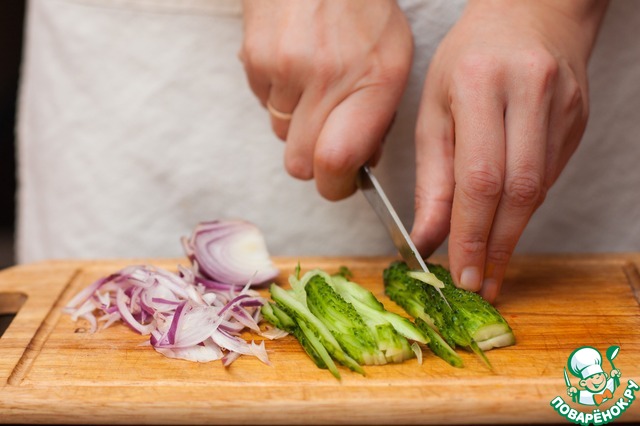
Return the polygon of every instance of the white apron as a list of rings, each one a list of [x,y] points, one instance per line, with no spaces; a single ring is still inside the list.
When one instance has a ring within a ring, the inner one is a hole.
[[[271,133],[268,116],[250,91],[237,55],[242,37],[240,0],[30,0],[20,97],[18,136],[18,164],[19,168],[17,250],[19,263],[54,258],[181,256],[179,237],[188,234],[198,221],[220,218],[244,218],[257,224],[265,234],[270,251],[275,255],[372,255],[394,253],[386,234],[360,194],[333,204],[317,195],[314,182],[300,182],[288,176],[283,167],[283,145]],[[585,140],[525,232],[518,250],[532,252],[640,250],[640,84],[640,48],[634,31],[640,26],[640,2],[612,2],[591,65],[592,113]],[[416,59],[408,88],[377,173],[408,228],[413,220],[414,163],[413,132],[422,82],[430,58],[441,39],[460,14],[463,1],[401,1],[415,33]]]

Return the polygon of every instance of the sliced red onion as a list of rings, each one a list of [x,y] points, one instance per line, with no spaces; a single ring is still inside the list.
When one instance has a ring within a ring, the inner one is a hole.
[[[263,330],[260,333],[261,336],[266,338],[270,340],[274,340],[282,338],[288,335],[289,333],[285,331],[275,327],[270,327]]]
[[[125,323],[138,332],[143,335],[149,334],[153,326],[152,324],[144,325],[140,323],[134,318],[131,310],[130,299],[126,295],[122,288],[117,290],[116,297],[116,303],[120,314]]]
[[[241,286],[235,284],[231,284],[223,283],[213,280],[205,278],[200,276],[196,276],[195,279],[196,283],[200,284],[207,288],[217,291],[233,291],[238,290]]]
[[[231,334],[236,334],[236,335],[244,331],[245,327],[244,325],[239,322],[232,319],[231,321],[223,321],[218,325],[219,329],[227,332]]]
[[[81,316],[81,317],[89,322],[91,327],[90,329],[90,333],[94,334],[97,330],[97,321],[95,317],[92,313],[88,313],[86,314]]]
[[[87,301],[74,311],[72,315],[72,318],[75,322],[79,318],[91,313],[94,311],[94,307],[93,303],[90,303],[93,301]]]
[[[209,285],[214,286],[220,283],[242,286],[251,281],[256,285],[267,283],[275,278],[279,272],[274,266],[270,258],[263,235],[255,225],[249,222],[241,220],[211,221],[198,224],[190,237],[181,239],[186,254],[193,264],[198,275],[210,281]],[[201,282],[206,286],[207,282]]]
[[[230,311],[232,317],[242,324],[246,327],[256,332],[260,332],[260,328],[259,328],[258,324],[250,314],[239,306],[234,306]]]
[[[268,282],[278,275],[278,271],[271,262],[263,236],[255,225],[242,220],[202,222],[198,225],[189,239],[182,239],[184,249],[192,264],[190,269],[179,265],[176,274],[153,266],[133,265],[95,281],[72,298],[64,310],[73,320],[84,319],[89,323],[91,333],[107,328],[118,321],[122,321],[138,333],[151,336],[147,343],[166,356],[200,362],[222,359],[224,365],[230,365],[239,355],[252,355],[269,364],[263,341],[260,345],[246,342],[240,336],[247,328],[268,338],[283,337],[282,332],[262,331],[259,326],[264,299],[249,287]]]
[[[69,301],[67,307],[70,308],[76,308],[80,305],[86,302],[89,298],[93,296],[97,290],[106,282],[112,280],[114,276],[113,275],[106,277],[102,278],[96,281],[81,291]]]
[[[101,328],[103,330],[109,327],[114,323],[120,320],[121,319],[120,315],[117,311],[109,314],[105,314],[105,315],[98,318],[98,321],[104,321]]]
[[[187,348],[156,348],[157,351],[170,358],[182,359],[197,362],[208,362],[218,360],[223,358],[223,351],[211,341],[210,341],[203,345],[197,345]]]
[[[218,315],[218,308],[207,306],[196,306],[189,304],[185,306],[183,314],[179,319],[173,345],[175,347],[188,347],[197,345],[206,341],[217,328],[223,318]]]
[[[187,302],[183,302],[178,306],[173,314],[167,334],[167,338],[166,340],[168,345],[174,346],[176,339],[176,334],[178,330],[178,325],[182,316],[186,313],[185,309]]]
[[[240,357],[241,354],[239,352],[235,352],[229,351],[222,359],[223,364],[226,368],[227,367],[233,363],[236,359]]]
[[[71,300],[65,310],[75,320],[82,318],[89,322],[91,334],[121,320],[140,334],[150,334],[149,343],[159,352],[168,357],[184,359],[199,362],[205,362],[224,358],[226,366],[241,355],[252,355],[267,363],[266,350],[243,340],[240,336],[248,327],[259,333],[260,309],[265,300],[257,293],[246,286],[224,286],[224,291],[213,290],[196,282],[194,274],[185,273],[182,268],[178,275],[152,266],[136,266],[125,268],[118,272],[93,283]]]
[[[270,363],[264,342],[263,340],[259,345],[252,341],[250,344],[250,347],[251,353],[264,363],[268,365],[270,365]]]
[[[242,354],[249,355],[251,354],[251,349],[249,344],[244,340],[238,336],[234,336],[223,330],[219,329],[210,335],[214,342],[221,347],[230,351],[235,352]]]

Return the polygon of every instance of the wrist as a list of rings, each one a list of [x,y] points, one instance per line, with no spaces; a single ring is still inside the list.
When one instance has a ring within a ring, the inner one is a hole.
[[[516,23],[521,27],[527,27],[535,31],[544,38],[551,41],[556,45],[566,45],[572,56],[584,63],[585,67],[589,58],[608,5],[609,0],[469,0],[465,12],[486,17],[497,16],[504,17],[505,22]]]

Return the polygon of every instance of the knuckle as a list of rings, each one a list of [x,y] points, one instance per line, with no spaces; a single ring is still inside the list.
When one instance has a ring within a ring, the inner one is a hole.
[[[475,256],[481,254],[485,251],[487,241],[485,237],[481,235],[477,234],[471,234],[462,237],[457,243],[459,249],[463,256]]]
[[[498,60],[494,55],[483,52],[477,53],[470,53],[461,58],[457,65],[454,72],[459,73],[455,76],[478,79],[493,78],[502,74],[502,61]]]
[[[450,212],[452,207],[453,197],[453,192],[445,187],[438,185],[425,185],[425,183],[418,181],[416,184],[414,194],[414,207],[415,211],[422,211],[427,212],[438,206],[443,207],[446,211]]]
[[[387,61],[376,70],[374,80],[382,84],[389,85],[403,85],[403,82],[407,79],[410,69],[410,64],[408,64],[403,61]]]
[[[284,43],[278,47],[274,56],[273,73],[274,78],[280,81],[285,82],[291,78],[299,67],[306,62],[305,55],[294,43]]]
[[[347,64],[340,61],[333,52],[326,52],[321,50],[311,58],[309,63],[312,65],[308,72],[315,82],[330,82],[338,80],[343,76],[344,76],[347,70]]]
[[[502,176],[497,171],[497,167],[478,166],[466,172],[459,183],[460,190],[468,197],[473,200],[483,202],[487,200],[494,200],[498,198],[502,191]]]
[[[517,207],[530,207],[535,205],[539,202],[543,195],[542,177],[533,173],[521,173],[505,181],[504,192],[505,201],[511,205]]]
[[[490,54],[482,52],[466,54],[458,61],[455,66],[452,73],[453,93],[458,93],[461,95],[471,90],[477,91],[490,82],[495,82],[502,78],[503,72],[503,66],[502,61]]]
[[[256,51],[255,47],[255,43],[252,38],[245,36],[240,47],[239,56],[245,64],[252,58],[255,51]]]
[[[581,120],[586,122],[589,114],[589,107],[588,94],[583,89],[579,82],[574,78],[569,78],[565,83],[565,89],[567,94],[563,105],[562,106],[562,113],[569,114],[577,112]]]
[[[389,76],[394,79],[405,79],[410,71],[411,67],[411,62],[399,61],[392,61],[391,63],[386,65],[384,69]]]
[[[577,79],[572,76],[572,78],[570,78],[565,82],[568,95],[567,97],[570,105],[580,105],[586,103],[587,97],[583,92],[582,88]]]
[[[326,147],[328,148],[317,149],[315,154],[314,163],[314,167],[321,171],[325,174],[333,176],[343,175],[348,170],[354,168],[354,160],[355,156],[342,147]]]
[[[497,265],[506,265],[511,257],[512,253],[512,247],[505,244],[497,244],[493,243],[488,246],[487,252],[487,262]]]
[[[541,86],[546,88],[555,83],[558,79],[560,70],[560,66],[558,60],[550,53],[544,49],[531,49],[526,51],[522,52],[523,58],[519,58],[527,65],[523,68],[525,73],[524,77],[529,81],[536,82]]]
[[[515,73],[513,77],[517,79],[517,84],[520,89],[521,96],[526,97],[528,102],[537,103],[543,103],[556,89],[560,75],[560,64],[556,58],[544,48],[534,48],[521,51],[513,57],[513,61]]]
[[[535,206],[535,208],[536,208],[542,204],[546,198],[549,188],[549,187],[546,183],[541,186],[540,191],[537,202]]]
[[[580,112],[580,117],[583,123],[587,122],[590,112],[590,103],[588,97],[588,93],[576,84],[576,88],[573,93],[571,97],[571,104],[572,108],[575,105]]]
[[[261,70],[265,68],[266,62],[266,57],[264,54],[264,49],[260,40],[255,37],[246,37],[243,41],[239,55],[246,69],[254,69]]]

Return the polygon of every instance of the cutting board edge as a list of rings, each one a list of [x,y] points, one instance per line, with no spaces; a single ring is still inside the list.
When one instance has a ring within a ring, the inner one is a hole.
[[[82,269],[77,263],[69,262],[40,262],[30,266],[26,265],[19,265],[0,271],[0,294],[4,292],[23,295],[27,298],[20,305],[10,325],[0,339],[0,350],[12,348],[16,343],[23,342],[23,351],[9,351],[9,356],[5,351],[0,367],[0,383],[6,386],[18,385],[28,373],[30,367],[55,327],[62,312],[63,303],[69,298],[73,280],[81,273]],[[34,269],[36,274],[41,272],[43,279],[32,285],[24,285],[24,282],[30,279]]]
[[[87,410],[87,399],[64,399],[57,403],[46,400],[46,395],[31,395],[33,397],[15,400],[13,404],[0,405],[1,423],[51,423],[134,424],[138,423],[157,424],[183,424],[187,418],[189,424],[394,424],[475,424],[479,422],[489,424],[507,423],[512,424],[539,422],[558,424],[563,421],[551,406],[551,397],[546,401],[531,399],[511,399],[506,401],[486,395],[483,399],[464,399],[463,395],[457,398],[446,399],[435,397],[420,397],[421,404],[415,404],[415,399],[383,398],[379,395],[372,405],[371,398],[349,399],[348,406],[340,396],[329,397],[323,400],[305,399],[260,399],[231,401],[201,398],[192,400],[190,404],[160,400],[152,402],[136,401],[135,409],[128,401],[113,401],[94,406],[94,410]],[[620,417],[620,422],[640,421],[640,411],[634,406]],[[536,417],[531,419],[532,408]]]

